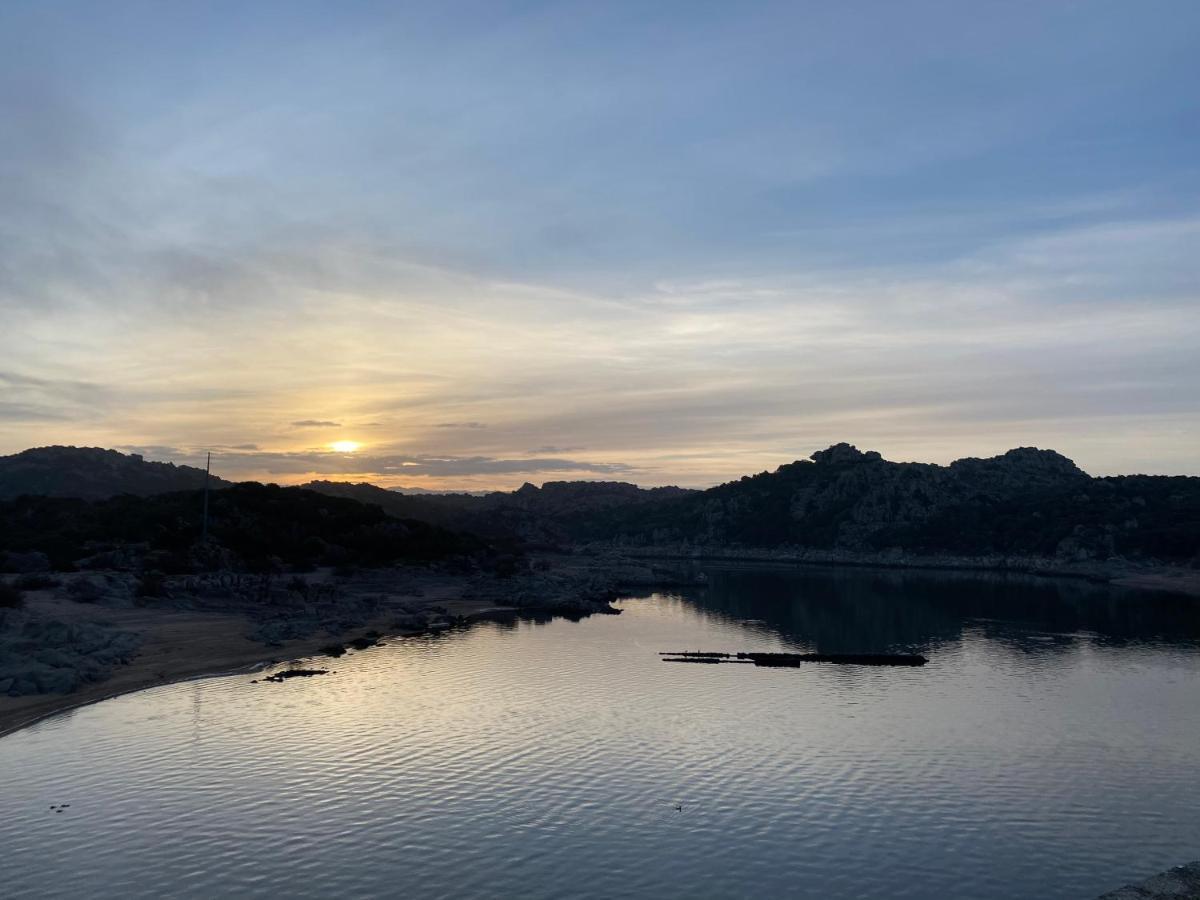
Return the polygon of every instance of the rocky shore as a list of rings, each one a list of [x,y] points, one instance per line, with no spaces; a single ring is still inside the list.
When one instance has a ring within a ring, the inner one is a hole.
[[[484,620],[522,616],[578,618],[619,612],[610,605],[623,588],[670,581],[670,571],[607,556],[539,558],[521,570],[502,577],[490,572],[461,573],[445,568],[401,566],[337,572],[328,568],[304,574],[248,574],[225,570],[155,579],[152,584],[130,571],[108,570],[40,575],[32,587],[21,590],[19,606],[0,610],[0,735],[47,715],[113,695],[177,680],[318,655],[338,655],[347,647],[364,648],[374,645],[380,636],[436,633]],[[20,578],[5,582],[13,592]]]
[[[397,566],[348,570],[322,569],[307,573],[248,573],[222,570],[150,579],[131,571],[101,570],[8,578],[5,585],[22,596],[19,606],[0,610],[0,735],[61,710],[125,692],[177,680],[372,646],[380,636],[435,633],[481,621],[519,617],[580,617],[620,612],[610,604],[623,593],[705,584],[704,567],[825,565],[996,571],[1088,579],[1143,589],[1171,590],[1200,597],[1200,572],[1164,566],[1138,566],[1120,561],[1076,563],[1032,558],[940,557],[805,550],[751,550],[723,547],[678,546],[636,549],[592,545],[569,554],[537,556],[502,574],[434,566]]]
[[[1097,900],[1200,900],[1200,861],[1195,861],[1188,864],[1176,867],[1137,884],[1132,884],[1105,894]]]

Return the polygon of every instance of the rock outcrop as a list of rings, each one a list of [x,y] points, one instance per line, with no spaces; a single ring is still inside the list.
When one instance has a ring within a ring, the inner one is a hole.
[[[69,624],[53,620],[23,616],[6,622],[0,629],[0,695],[17,696],[48,693],[70,693],[84,684],[104,679],[113,667],[129,661],[136,653],[140,642],[135,634],[90,623]]]
[[[1176,867],[1137,884],[1129,885],[1103,895],[1097,900],[1200,900],[1200,860],[1185,865]]]

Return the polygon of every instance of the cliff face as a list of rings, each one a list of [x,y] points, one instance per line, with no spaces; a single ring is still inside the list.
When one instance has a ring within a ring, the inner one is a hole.
[[[29,495],[72,497],[94,500],[125,494],[143,496],[204,487],[205,474],[202,469],[160,462],[147,462],[137,455],[128,455],[107,449],[53,446],[32,449],[0,458],[0,499]],[[213,476],[209,486],[215,488],[228,487],[230,483]]]

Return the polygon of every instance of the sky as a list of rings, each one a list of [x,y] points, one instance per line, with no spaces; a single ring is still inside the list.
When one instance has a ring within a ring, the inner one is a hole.
[[[140,3],[3,2],[0,14],[0,454],[47,444],[105,446],[187,463],[212,450],[219,475],[289,483],[319,477],[431,488],[513,488],[528,480],[597,479],[704,486],[775,467],[842,440],[894,459],[943,463],[1029,445],[1058,449],[1093,474],[1200,472],[1200,3],[1186,2],[830,2]]]

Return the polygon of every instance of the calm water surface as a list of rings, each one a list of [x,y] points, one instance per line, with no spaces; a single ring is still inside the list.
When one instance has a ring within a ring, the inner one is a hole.
[[[86,708],[0,740],[0,896],[21,897],[403,896],[408,897],[702,897],[939,898],[1088,897],[1200,855],[1200,603],[1063,583],[813,571],[795,576],[714,572],[708,589],[623,601],[623,614],[571,622],[488,624],[438,637],[403,639],[329,663],[336,675],[251,685],[249,675],[161,687]],[[919,651],[932,660],[921,670],[814,666],[791,670],[661,663],[657,650],[727,650]]]

